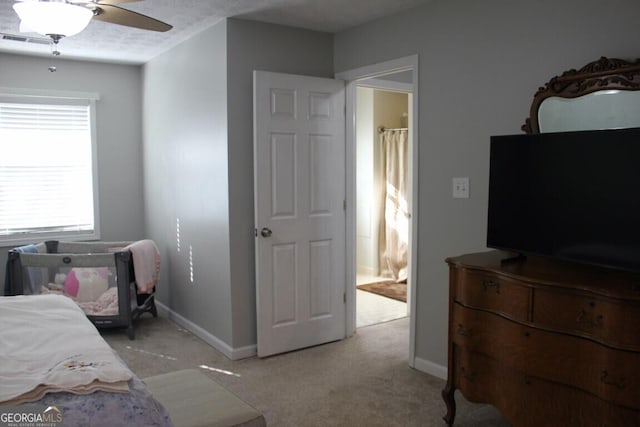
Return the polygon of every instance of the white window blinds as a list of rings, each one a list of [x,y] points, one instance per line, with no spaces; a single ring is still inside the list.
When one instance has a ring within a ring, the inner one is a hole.
[[[13,240],[59,236],[93,235],[95,227],[94,178],[92,144],[91,102],[87,100],[42,100],[35,98],[27,98],[23,100],[0,100],[0,240]]]

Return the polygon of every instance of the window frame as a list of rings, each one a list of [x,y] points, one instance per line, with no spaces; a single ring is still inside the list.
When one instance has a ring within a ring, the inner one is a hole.
[[[93,201],[93,231],[78,231],[27,232],[4,235],[0,235],[0,247],[9,247],[13,245],[35,243],[47,240],[70,240],[83,241],[100,240],[101,236],[99,183],[96,109],[96,105],[100,97],[98,93],[47,90],[5,88],[0,87],[0,102],[19,101],[23,103],[45,103],[63,105],[73,104],[78,105],[87,105],[89,109],[89,120],[91,144],[91,162]]]

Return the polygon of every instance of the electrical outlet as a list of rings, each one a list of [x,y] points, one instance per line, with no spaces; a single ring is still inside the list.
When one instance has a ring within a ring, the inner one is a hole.
[[[469,177],[454,177],[452,181],[453,181],[453,198],[469,198]]]

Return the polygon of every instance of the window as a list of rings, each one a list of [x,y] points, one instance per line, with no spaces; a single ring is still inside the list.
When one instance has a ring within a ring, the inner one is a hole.
[[[0,96],[0,242],[31,242],[55,238],[73,240],[99,238],[96,156],[94,122],[95,99],[14,96]]]

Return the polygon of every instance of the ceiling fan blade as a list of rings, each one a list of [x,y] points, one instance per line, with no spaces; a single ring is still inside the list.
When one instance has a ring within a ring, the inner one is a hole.
[[[102,21],[141,29],[161,32],[165,32],[173,28],[171,25],[139,13],[124,9],[114,5],[102,2],[98,3],[85,5],[97,12],[93,19]]]
[[[69,0],[68,2],[73,4],[85,6],[90,5],[94,6],[105,5],[111,5],[123,3],[138,2],[143,0]],[[22,0],[17,0],[20,1]]]
[[[143,1],[141,0],[97,0],[96,3],[98,5],[106,5],[104,4],[110,5],[124,3],[134,2]]]

